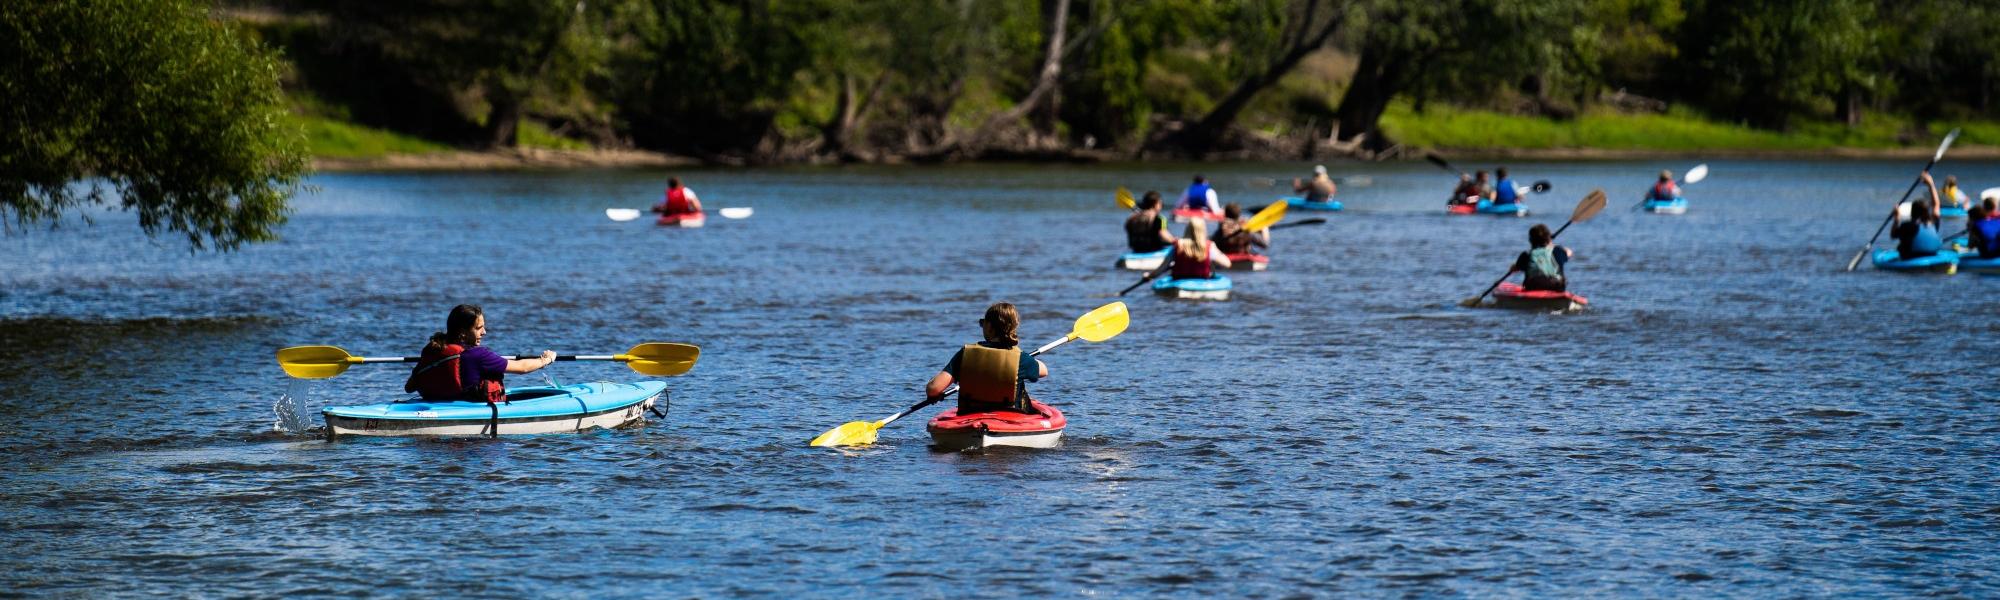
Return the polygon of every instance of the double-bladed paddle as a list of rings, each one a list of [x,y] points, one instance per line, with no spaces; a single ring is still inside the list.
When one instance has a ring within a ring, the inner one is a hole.
[[[1282,225],[1278,224],[1288,211],[1289,204],[1280,202],[1264,207],[1245,223],[1244,230],[1255,231],[1286,226],[1325,223],[1325,218],[1310,219],[1296,223]],[[1117,295],[1122,296],[1142,286],[1168,271],[1173,263],[1173,253],[1169,251],[1169,256],[1161,266],[1150,272],[1137,282],[1120,291]]]
[[[1129,326],[1129,314],[1123,302],[1114,302],[1095,309],[1077,319],[1070,333],[1035,350],[1029,356],[1037,356],[1079,338],[1093,343],[1105,341],[1122,333]],[[811,446],[843,446],[873,444],[877,439],[879,429],[914,412],[953,395],[957,392],[958,386],[954,385],[936,398],[930,398],[879,421],[857,421],[845,423],[810,440]]]
[[[630,221],[640,218],[644,211],[634,208],[606,208],[605,213],[608,219],[619,222]],[[743,219],[754,215],[754,207],[724,207],[716,211],[723,217],[729,219]]]
[[[1953,143],[1960,133],[1960,129],[1953,129],[1946,136],[1936,151],[1933,157],[1925,166],[1896,204],[1900,205],[1907,199],[1923,181],[1923,175],[1939,162],[1949,147]],[[1884,230],[1894,221],[1895,216],[1892,212],[1883,222],[1871,238],[1851,260],[1846,266],[1846,270],[1851,272],[1857,268],[1859,263],[1868,253]]]
[[[642,343],[621,354],[609,355],[557,355],[556,361],[617,361],[642,374],[654,376],[673,376],[683,374],[692,369],[700,355],[700,349],[693,345],[674,343]],[[336,346],[299,346],[277,350],[277,358],[282,368],[289,376],[302,379],[321,379],[335,377],[345,372],[351,365],[369,363],[413,363],[421,361],[421,357],[366,357],[354,356]],[[537,358],[536,356],[506,356],[511,360]]]
[[[1704,180],[1709,172],[1709,167],[1705,164],[1700,164],[1688,170],[1682,179],[1681,183],[1686,184],[1694,184]],[[1650,192],[1631,208],[1637,210],[1644,206],[1645,202],[1652,199]]]
[[[1607,198],[1602,189],[1596,189],[1579,202],[1568,221],[1551,235],[1551,242],[1567,229],[1570,225],[1588,220],[1596,215],[1606,206]],[[1496,281],[1477,296],[1461,302],[1461,306],[1470,307],[1476,306],[1514,271],[1510,268],[1509,272]]]

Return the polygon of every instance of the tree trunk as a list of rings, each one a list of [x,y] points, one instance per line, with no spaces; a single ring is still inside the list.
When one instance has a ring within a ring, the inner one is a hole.
[[[1363,50],[1356,72],[1336,111],[1338,138],[1340,142],[1352,142],[1356,137],[1368,136],[1361,146],[1372,151],[1382,151],[1391,145],[1387,137],[1379,132],[1379,120],[1391,100],[1399,90],[1404,61],[1385,55],[1393,52],[1377,46],[1370,46]]]
[[[1856,127],[1861,124],[1863,111],[1862,95],[1858,86],[1851,84],[1845,84],[1840,98],[1837,104],[1837,118],[1845,125],[1849,127]]]
[[[1212,149],[1242,111],[1260,92],[1279,81],[1307,56],[1325,46],[1343,22],[1344,16],[1336,12],[1320,29],[1312,30],[1309,22],[1303,24],[1287,49],[1261,71],[1245,79],[1195,124],[1158,138],[1147,146],[1154,149],[1179,148],[1197,156],[1203,155]],[[1310,3],[1305,12],[1308,22],[1317,11],[1318,2]]]

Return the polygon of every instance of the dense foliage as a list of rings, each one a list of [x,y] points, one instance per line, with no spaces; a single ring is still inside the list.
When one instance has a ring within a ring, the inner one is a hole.
[[[183,232],[193,247],[233,248],[245,242],[271,239],[307,165],[301,132],[286,115],[277,62],[271,53],[185,0],[42,0],[0,3],[0,135],[9,140],[0,146],[0,218],[16,226],[52,220],[88,204],[112,204],[136,213],[146,233]]]

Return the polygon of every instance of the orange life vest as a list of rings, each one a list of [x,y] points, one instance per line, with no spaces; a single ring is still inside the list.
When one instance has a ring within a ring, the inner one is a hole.
[[[681,214],[693,212],[685,195],[685,187],[667,189],[661,212],[665,214]]]
[[[405,386],[406,392],[417,392],[426,400],[439,401],[456,400],[495,403],[506,401],[504,386],[499,380],[482,379],[469,386],[463,380],[463,366],[460,360],[465,348],[457,344],[448,344],[439,349],[427,346]]]

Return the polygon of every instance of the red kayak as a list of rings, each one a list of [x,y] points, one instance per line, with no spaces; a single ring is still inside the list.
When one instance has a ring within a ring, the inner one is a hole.
[[[658,217],[656,223],[661,226],[690,228],[701,227],[705,224],[705,213],[699,212],[691,212],[687,213],[663,214]]]
[[[1232,262],[1228,270],[1243,271],[1265,271],[1268,267],[1269,257],[1262,255],[1244,253],[1242,254],[1226,254],[1225,256]]]
[[[1470,204],[1450,204],[1447,209],[1448,214],[1457,215],[1470,215],[1476,213],[1476,205]]]
[[[1589,302],[1586,298],[1572,293],[1549,291],[1527,291],[1517,284],[1510,282],[1503,282],[1492,293],[1496,307],[1549,311],[1574,311],[1583,309]]]
[[[1011,446],[1031,448],[1049,448],[1058,445],[1067,420],[1060,411],[1038,401],[1031,401],[1031,407],[1037,412],[1033,414],[1006,411],[984,412],[960,416],[955,408],[943,412],[929,422],[927,426],[935,449],[948,452],[999,446]]]
[[[1216,221],[1221,219],[1223,215],[1206,211],[1201,209],[1178,208],[1173,210],[1172,214],[1175,222],[1185,222],[1194,219],[1201,219],[1211,221]]]

